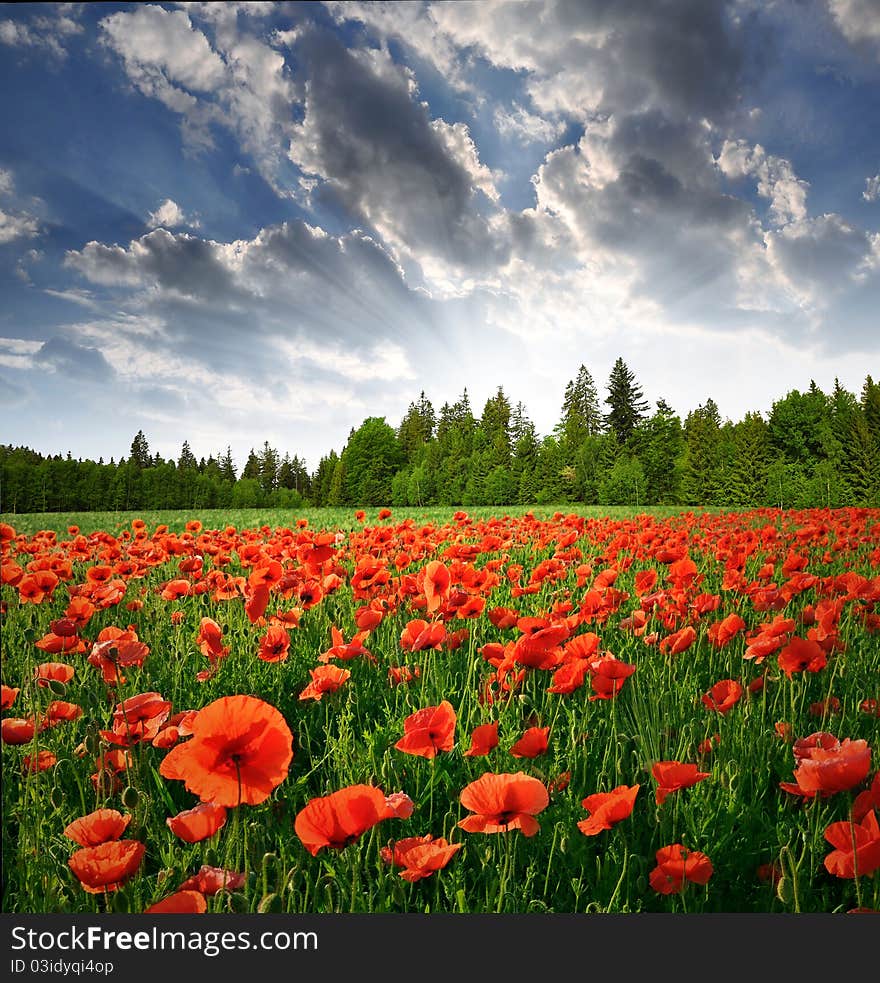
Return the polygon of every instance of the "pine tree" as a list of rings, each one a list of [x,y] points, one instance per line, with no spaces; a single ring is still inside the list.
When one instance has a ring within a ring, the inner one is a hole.
[[[753,507],[763,504],[767,483],[771,453],[768,426],[760,413],[749,412],[733,427],[733,437],[735,448],[735,455],[727,488],[726,504],[744,508]]]
[[[242,479],[260,480],[260,461],[252,448],[251,448],[244,468],[241,475]]]
[[[867,375],[861,394],[861,406],[869,430],[876,443],[880,446],[880,383],[875,383],[870,375]]]
[[[646,485],[646,501],[652,504],[674,504],[679,501],[681,476],[678,469],[678,463],[684,449],[684,436],[681,421],[667,402],[662,398],[657,401],[655,413],[640,427],[640,444],[638,455],[643,468]]]
[[[129,460],[137,469],[144,469],[152,466],[152,460],[150,454],[148,443],[142,430],[139,430],[132,442],[130,452]]]
[[[591,374],[585,365],[581,364],[576,378],[568,383],[565,390],[560,425],[560,434],[575,453],[583,441],[592,436],[596,436],[602,431],[602,415],[600,410],[597,389]]]
[[[613,367],[609,378],[608,387],[609,395],[604,402],[611,408],[605,417],[605,423],[616,435],[619,443],[623,445],[629,440],[638,424],[647,413],[648,405],[641,389],[636,383],[634,373],[627,367],[622,358],[618,357]]]
[[[271,447],[266,440],[258,457],[258,479],[264,492],[269,493],[278,486],[278,477],[279,461],[277,451]]]
[[[181,452],[177,464],[178,470],[197,470],[198,464],[187,440],[185,440],[182,446]]]
[[[696,505],[708,505],[718,502],[720,486],[720,415],[715,401],[710,398],[705,403],[687,415],[684,428],[686,442],[684,484],[683,489],[686,503]]]
[[[219,463],[220,472],[224,481],[234,483],[236,479],[236,472],[230,446],[227,446],[226,453],[221,456]]]
[[[422,391],[417,403],[411,402],[397,432],[398,439],[404,451],[407,461],[412,462],[417,458],[424,447],[433,437],[436,421],[435,413],[431,403]]]

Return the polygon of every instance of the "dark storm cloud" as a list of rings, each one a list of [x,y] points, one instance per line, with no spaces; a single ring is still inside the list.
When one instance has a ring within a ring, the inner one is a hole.
[[[756,66],[746,53],[744,24],[735,22],[729,15],[733,5],[723,0],[564,0],[556,5],[560,36],[599,32],[608,38],[597,53],[584,48],[581,56],[601,58],[606,89],[605,108],[616,112],[623,106],[662,105],[669,114],[717,117],[735,107],[744,72]]]
[[[417,99],[408,76],[379,51],[353,53],[328,33],[310,31],[301,47],[308,77],[304,120],[291,145],[291,159],[307,173],[320,177],[315,199],[335,200],[357,219],[417,256],[427,254],[454,265],[483,268],[505,262],[506,246],[492,235],[478,199],[477,158],[462,129],[453,134],[451,128],[432,122],[427,106]]]
[[[101,352],[94,348],[81,346],[56,336],[46,341],[34,355],[34,361],[37,366],[50,369],[59,375],[73,381],[100,382],[111,382],[115,373]]]
[[[216,244],[193,235],[172,233],[164,229],[158,229],[131,242],[128,248],[115,245],[109,246],[93,241],[85,245],[82,250],[68,251],[64,264],[76,270],[93,282],[109,286],[135,286],[147,283],[155,283],[165,290],[178,292],[183,295],[233,299],[235,294],[227,271],[219,260]]]
[[[117,332],[136,348],[145,345],[186,365],[205,366],[216,372],[233,372],[260,381],[278,375],[279,353],[273,342],[304,341],[306,351],[328,344],[359,358],[387,342],[418,343],[419,337],[436,337],[435,302],[408,288],[399,269],[379,243],[360,232],[335,237],[301,222],[289,222],[261,230],[254,238],[226,244],[158,230],[121,247],[93,243],[67,256],[67,264],[95,283],[136,289],[123,304],[137,323],[128,327],[123,321]]]

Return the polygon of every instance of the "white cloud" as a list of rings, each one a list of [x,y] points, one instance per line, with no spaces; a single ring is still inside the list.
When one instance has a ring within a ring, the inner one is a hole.
[[[200,223],[197,217],[186,215],[177,203],[170,199],[165,199],[154,211],[149,213],[147,219],[147,227],[152,228],[162,227],[171,229],[182,226],[193,228],[200,228]]]
[[[865,189],[862,193],[862,197],[865,201],[874,202],[880,200],[880,174],[865,179]]]
[[[169,11],[159,6],[143,5],[130,10],[111,14],[101,20],[100,24],[105,42],[123,58],[126,70],[133,81],[143,87],[153,87],[157,75],[163,76],[168,82],[181,85],[195,92],[212,92],[223,84],[226,74],[224,61],[211,47],[205,35],[193,26],[187,14],[182,10]]]
[[[46,33],[33,29],[26,24],[9,20],[2,20],[0,24],[0,43],[14,47],[35,47],[48,49],[55,56],[62,58],[66,56],[66,51],[58,39],[51,33]]]
[[[515,104],[510,112],[498,105],[494,112],[494,125],[499,134],[525,144],[536,142],[552,143],[561,135],[565,128],[561,121],[553,121],[531,113],[521,105]]]
[[[880,57],[880,11],[876,0],[828,0],[829,8],[838,28],[851,43],[874,48],[876,56]]]
[[[8,212],[0,209],[0,244],[5,244],[20,238],[33,238],[40,234],[39,222],[32,216],[24,212]]]
[[[221,126],[236,134],[245,152],[253,156],[264,178],[281,194],[287,191],[278,181],[278,163],[283,159],[284,133],[290,129],[290,108],[297,95],[281,54],[254,36],[239,31],[237,9],[214,10],[237,5],[215,4],[193,4],[193,13],[210,21],[215,35],[213,47],[205,33],[195,26],[185,10],[170,10],[150,4],[116,12],[100,20],[103,42],[120,56],[129,79],[145,96],[156,99],[181,117],[183,139],[192,150],[204,150],[213,146],[212,127]]]
[[[770,200],[770,219],[777,227],[792,222],[802,221],[807,217],[806,201],[809,184],[797,177],[790,162],[782,158],[768,154],[760,144],[751,147],[743,140],[725,140],[717,162],[721,171],[726,177],[735,180],[748,176],[757,177],[757,191],[761,196]]]

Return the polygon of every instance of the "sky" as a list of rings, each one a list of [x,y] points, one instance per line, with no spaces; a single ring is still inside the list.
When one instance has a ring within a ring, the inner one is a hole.
[[[858,395],[867,374],[880,369],[880,0],[461,0],[457,2],[0,4],[0,442],[92,459],[127,456],[135,432],[143,430],[152,452],[176,459],[185,439],[199,458],[231,449],[238,466],[264,442],[305,459],[310,470],[368,416],[383,416],[394,427],[422,391],[438,410],[467,389],[475,414],[500,385],[513,405],[521,401],[542,436],[559,422],[565,385],[584,363],[604,400],[611,366],[622,357],[652,407],[662,398],[682,417],[711,397],[729,420],[762,411],[793,389],[845,387]]]

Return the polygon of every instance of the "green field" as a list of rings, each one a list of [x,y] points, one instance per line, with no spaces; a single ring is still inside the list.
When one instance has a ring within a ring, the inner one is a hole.
[[[870,702],[880,697],[880,636],[872,619],[879,600],[880,514],[872,511],[730,514],[561,508],[466,511],[472,522],[454,521],[453,510],[396,510],[380,522],[370,509],[363,527],[352,510],[3,516],[18,536],[4,542],[2,684],[19,690],[3,719],[47,721],[53,700],[73,704],[77,718],[38,727],[22,743],[3,742],[3,910],[12,912],[142,910],[169,896],[207,864],[246,875],[242,888],[205,896],[208,911],[521,912],[835,912],[880,907],[880,874],[870,869],[857,878],[833,875],[826,866],[831,824],[846,822],[857,796],[875,795],[880,721]],[[167,746],[131,737],[117,710],[123,700],[157,692],[175,714],[200,710],[227,696],[249,694],[277,709],[293,735],[290,769],[264,802],[230,808],[225,825],[207,839],[188,844],[166,822],[200,802],[184,781],[162,775]],[[389,817],[312,856],[297,832],[297,818],[312,801],[364,783],[412,798],[412,817]],[[104,807],[131,817],[124,837],[147,847],[138,871],[97,894],[85,891],[68,863],[78,847],[63,832],[72,821]],[[534,837],[512,828],[497,834],[467,831],[462,791],[483,775],[522,773],[542,783],[549,796]],[[779,783],[794,781],[793,741],[821,731],[867,752],[850,782],[811,798],[785,792]],[[429,835],[459,846],[445,867],[409,884],[381,852],[404,839]],[[408,718],[446,700],[455,710],[454,740],[430,759],[398,749]],[[663,895],[652,886],[658,850],[677,844],[710,858],[711,878]],[[125,682],[108,681],[89,654],[110,628],[134,630],[149,652],[124,669]],[[578,828],[590,813],[583,799],[623,786],[639,786],[632,813],[594,836]],[[667,761],[692,763],[708,776],[658,802],[655,765]],[[596,634],[596,652],[632,672],[601,699],[597,666],[580,663],[575,647]],[[50,626],[70,610],[72,596],[93,600],[95,611],[76,628],[81,651],[64,651]],[[259,654],[274,616],[298,611],[284,659],[269,662]],[[319,666],[330,663],[351,673],[342,686],[315,701],[300,698]],[[25,590],[28,563],[63,570],[71,571],[37,604]],[[116,782],[95,779],[97,765],[121,733],[131,747]],[[205,618],[215,621],[230,652],[212,667],[196,641]],[[775,619],[790,619],[778,646],[762,661],[748,658],[748,646]],[[741,683],[741,698],[724,714],[706,706],[703,696],[724,679]],[[434,613],[427,614],[426,564],[440,560],[450,578]],[[539,665],[522,644],[536,625],[537,619],[560,634]],[[433,647],[407,649],[410,625],[426,618],[448,639]],[[466,756],[475,727],[497,723],[499,742],[486,756]],[[547,747],[533,758],[513,756],[512,747],[531,728],[546,729]],[[247,613],[258,570],[272,582],[264,618]],[[361,639],[368,655],[345,651],[371,603],[383,616]],[[811,667],[784,668],[781,655],[798,640],[816,656]],[[41,687],[39,666],[54,661],[72,668],[68,681]],[[736,613],[746,625],[722,645],[712,641],[718,622]],[[583,685],[553,693],[558,669],[580,665]],[[321,530],[346,530],[325,555],[309,560]],[[690,626],[694,638],[676,655],[666,642]],[[41,750],[54,759],[44,771],[27,768]],[[411,671],[410,682],[391,686],[390,669]],[[237,577],[245,586],[225,599],[218,591]],[[693,558],[693,572],[677,572],[674,556]],[[487,616],[501,608],[515,613],[505,626]],[[139,539],[131,535],[135,517],[148,524]],[[650,595],[636,578],[657,575]],[[162,594],[181,579],[191,592]],[[184,535],[185,522],[198,519],[204,528]],[[121,589],[104,604],[113,578]]]
[[[61,536],[66,535],[69,527],[75,525],[86,535],[101,530],[114,533],[131,528],[131,521],[140,517],[151,529],[165,523],[171,531],[182,532],[187,521],[199,520],[206,529],[222,529],[231,524],[238,530],[257,529],[266,524],[272,529],[291,527],[299,519],[305,519],[312,529],[353,529],[360,524],[355,518],[356,509],[349,507],[325,507],[294,510],[256,509],[178,510],[58,513],[0,513],[0,520],[13,526],[16,532],[32,535],[41,530],[50,530]],[[641,514],[667,517],[690,511],[695,513],[721,511],[713,508],[672,506],[653,506],[642,508],[619,506],[587,506],[569,503],[556,505],[491,507],[487,506],[461,507],[475,521],[504,516],[522,516],[530,512],[538,518],[551,518],[555,512],[593,517],[629,518]],[[428,508],[398,507],[393,509],[393,521],[401,522],[410,517],[417,522],[446,522],[457,509],[437,506]],[[380,508],[365,508],[367,524],[375,522]]]

